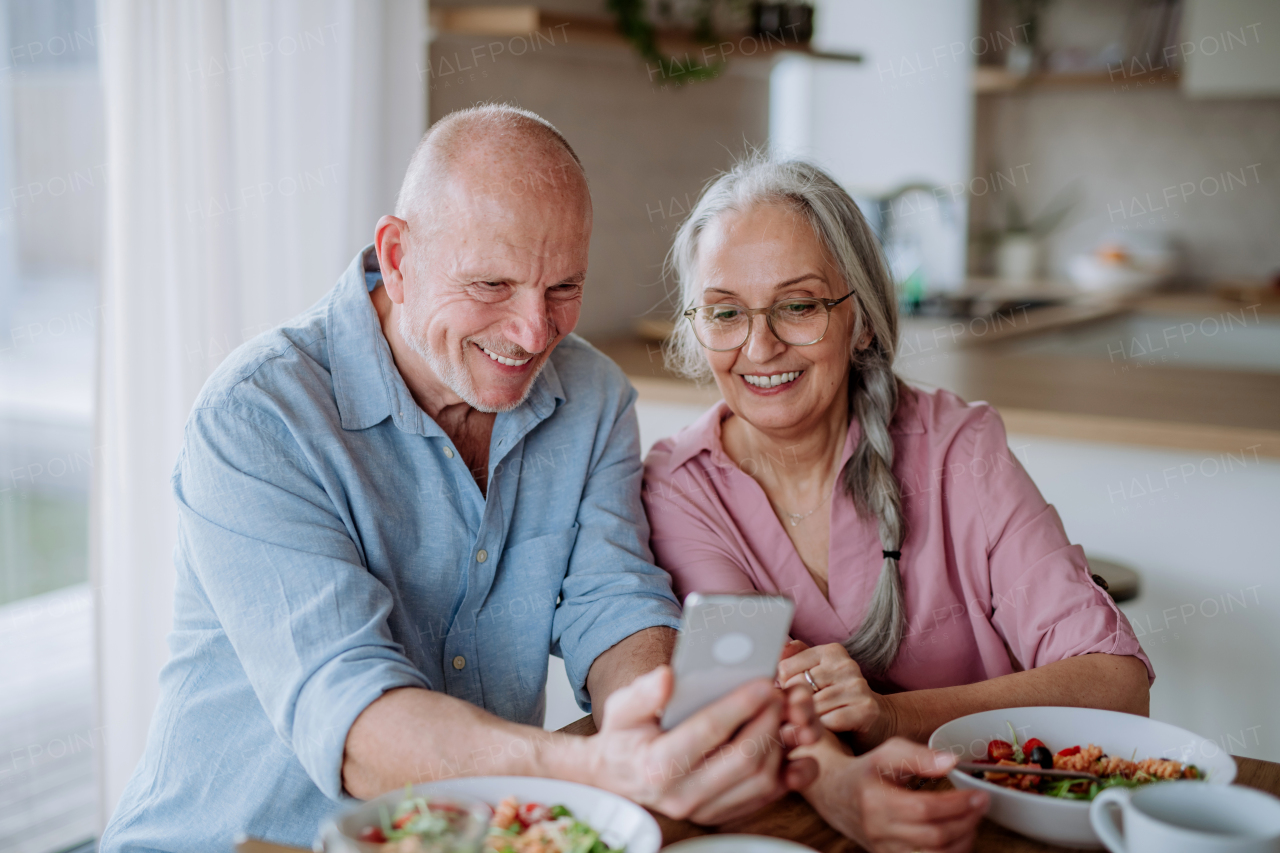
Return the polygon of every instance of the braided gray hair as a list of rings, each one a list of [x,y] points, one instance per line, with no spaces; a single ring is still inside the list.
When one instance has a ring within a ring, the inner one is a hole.
[[[889,429],[901,389],[892,367],[899,330],[894,287],[876,238],[854,201],[826,172],[804,161],[775,161],[757,153],[711,181],[678,231],[667,262],[680,287],[679,312],[700,303],[700,287],[695,275],[698,240],[706,226],[724,212],[745,210],[760,204],[783,204],[803,216],[823,243],[856,303],[850,358],[849,390],[851,414],[858,419],[862,437],[841,474],[842,484],[860,514],[872,513],[877,520],[882,551],[899,552],[904,536],[900,486],[892,472],[894,449]],[[901,575],[896,559],[886,555],[872,598],[859,628],[843,645],[864,670],[883,674],[893,662],[904,634],[906,619]],[[711,378],[709,364],[691,329],[677,314],[677,326],[665,349],[667,367],[701,382]],[[855,346],[869,328],[872,334],[870,345],[860,351]]]

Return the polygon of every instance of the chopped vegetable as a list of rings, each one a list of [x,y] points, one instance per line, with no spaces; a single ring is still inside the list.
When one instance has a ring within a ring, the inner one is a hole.
[[[997,762],[1003,760],[1012,760],[1014,757],[1014,749],[1012,745],[1005,741],[996,739],[989,742],[987,750],[987,758],[993,762]]]
[[[1038,738],[1030,738],[1020,748],[1013,727],[1008,724],[1013,743],[993,738],[987,745],[987,763],[993,765],[990,770],[972,775],[1001,786],[1062,799],[1091,800],[1101,791],[1111,787],[1135,787],[1169,779],[1200,779],[1204,776],[1198,768],[1170,759],[1150,758],[1139,761],[1107,755],[1096,745],[1066,747],[1055,754]],[[1014,766],[1089,772],[1099,777],[1098,782],[1087,779],[1057,779],[1030,773],[1001,773],[1001,766]]]

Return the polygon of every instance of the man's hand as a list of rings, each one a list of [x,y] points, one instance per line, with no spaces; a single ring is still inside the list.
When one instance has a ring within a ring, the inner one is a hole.
[[[818,689],[813,696],[814,705],[824,727],[834,732],[851,732],[861,748],[875,747],[895,734],[894,711],[889,699],[872,690],[856,662],[852,660],[844,647],[834,643],[811,648],[801,641],[792,640],[784,648],[778,670],[778,682],[785,690],[797,687],[813,690],[805,676],[806,670]]]
[[[906,853],[910,851],[941,851],[959,853],[972,849],[977,826],[989,803],[986,793],[969,791],[908,791],[902,785],[911,776],[940,777],[954,767],[955,757],[896,737],[859,758],[848,755],[830,735],[818,748],[805,751],[817,754],[822,767],[820,779],[802,793],[828,823],[872,853]]]
[[[818,768],[812,759],[786,762],[786,753],[796,746],[816,743],[821,733],[807,689],[783,693],[762,679],[744,685],[665,733],[659,727],[659,716],[674,690],[671,668],[663,665],[614,693],[606,702],[600,733],[590,739],[593,782],[670,816],[705,824],[721,823],[752,812],[788,792],[812,784]]]

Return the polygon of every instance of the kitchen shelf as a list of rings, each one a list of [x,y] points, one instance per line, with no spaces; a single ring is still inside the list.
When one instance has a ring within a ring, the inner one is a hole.
[[[552,12],[533,5],[442,7],[433,5],[430,11],[430,25],[434,33],[500,38],[524,36],[540,33],[553,43],[567,42],[631,48],[610,18]],[[730,60],[760,58],[789,54],[798,54],[820,59],[856,63],[864,61],[861,54],[815,50],[807,44],[781,42],[777,37],[756,35],[744,32],[719,36],[715,44],[708,45],[693,38],[687,29],[657,28],[658,50],[675,58],[690,57],[699,61],[713,61],[721,57],[717,45],[730,42],[735,47],[724,56]]]
[[[1075,73],[1047,72],[1018,76],[1000,67],[978,66],[973,71],[973,89],[979,95],[992,95],[1049,90],[1092,89],[1109,89],[1117,92],[1148,88],[1176,88],[1180,81],[1180,74],[1175,70],[1163,69],[1141,74],[1112,74],[1106,70]]]

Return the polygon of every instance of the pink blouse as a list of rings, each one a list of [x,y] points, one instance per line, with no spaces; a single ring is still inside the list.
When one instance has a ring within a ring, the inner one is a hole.
[[[883,688],[911,690],[971,683],[1087,653],[1137,656],[1155,674],[1127,619],[1090,576],[1082,547],[1070,543],[1058,516],[1009,449],[1001,417],[986,403],[968,404],[950,392],[909,389],[902,396],[890,428],[895,448],[894,472],[901,486],[906,533],[900,562],[908,620],[906,634]],[[695,423],[653,447],[645,462],[644,498],[652,530],[652,545],[658,564],[671,573],[677,593],[761,591],[789,596],[797,606],[791,634],[811,645],[844,642],[859,625],[883,564],[875,519],[861,518],[838,480],[830,506],[829,597],[824,596],[808,572],[758,483],[727,456],[721,444],[721,423],[730,413],[722,401]],[[861,432],[855,419],[846,437],[841,466],[849,459]]]

